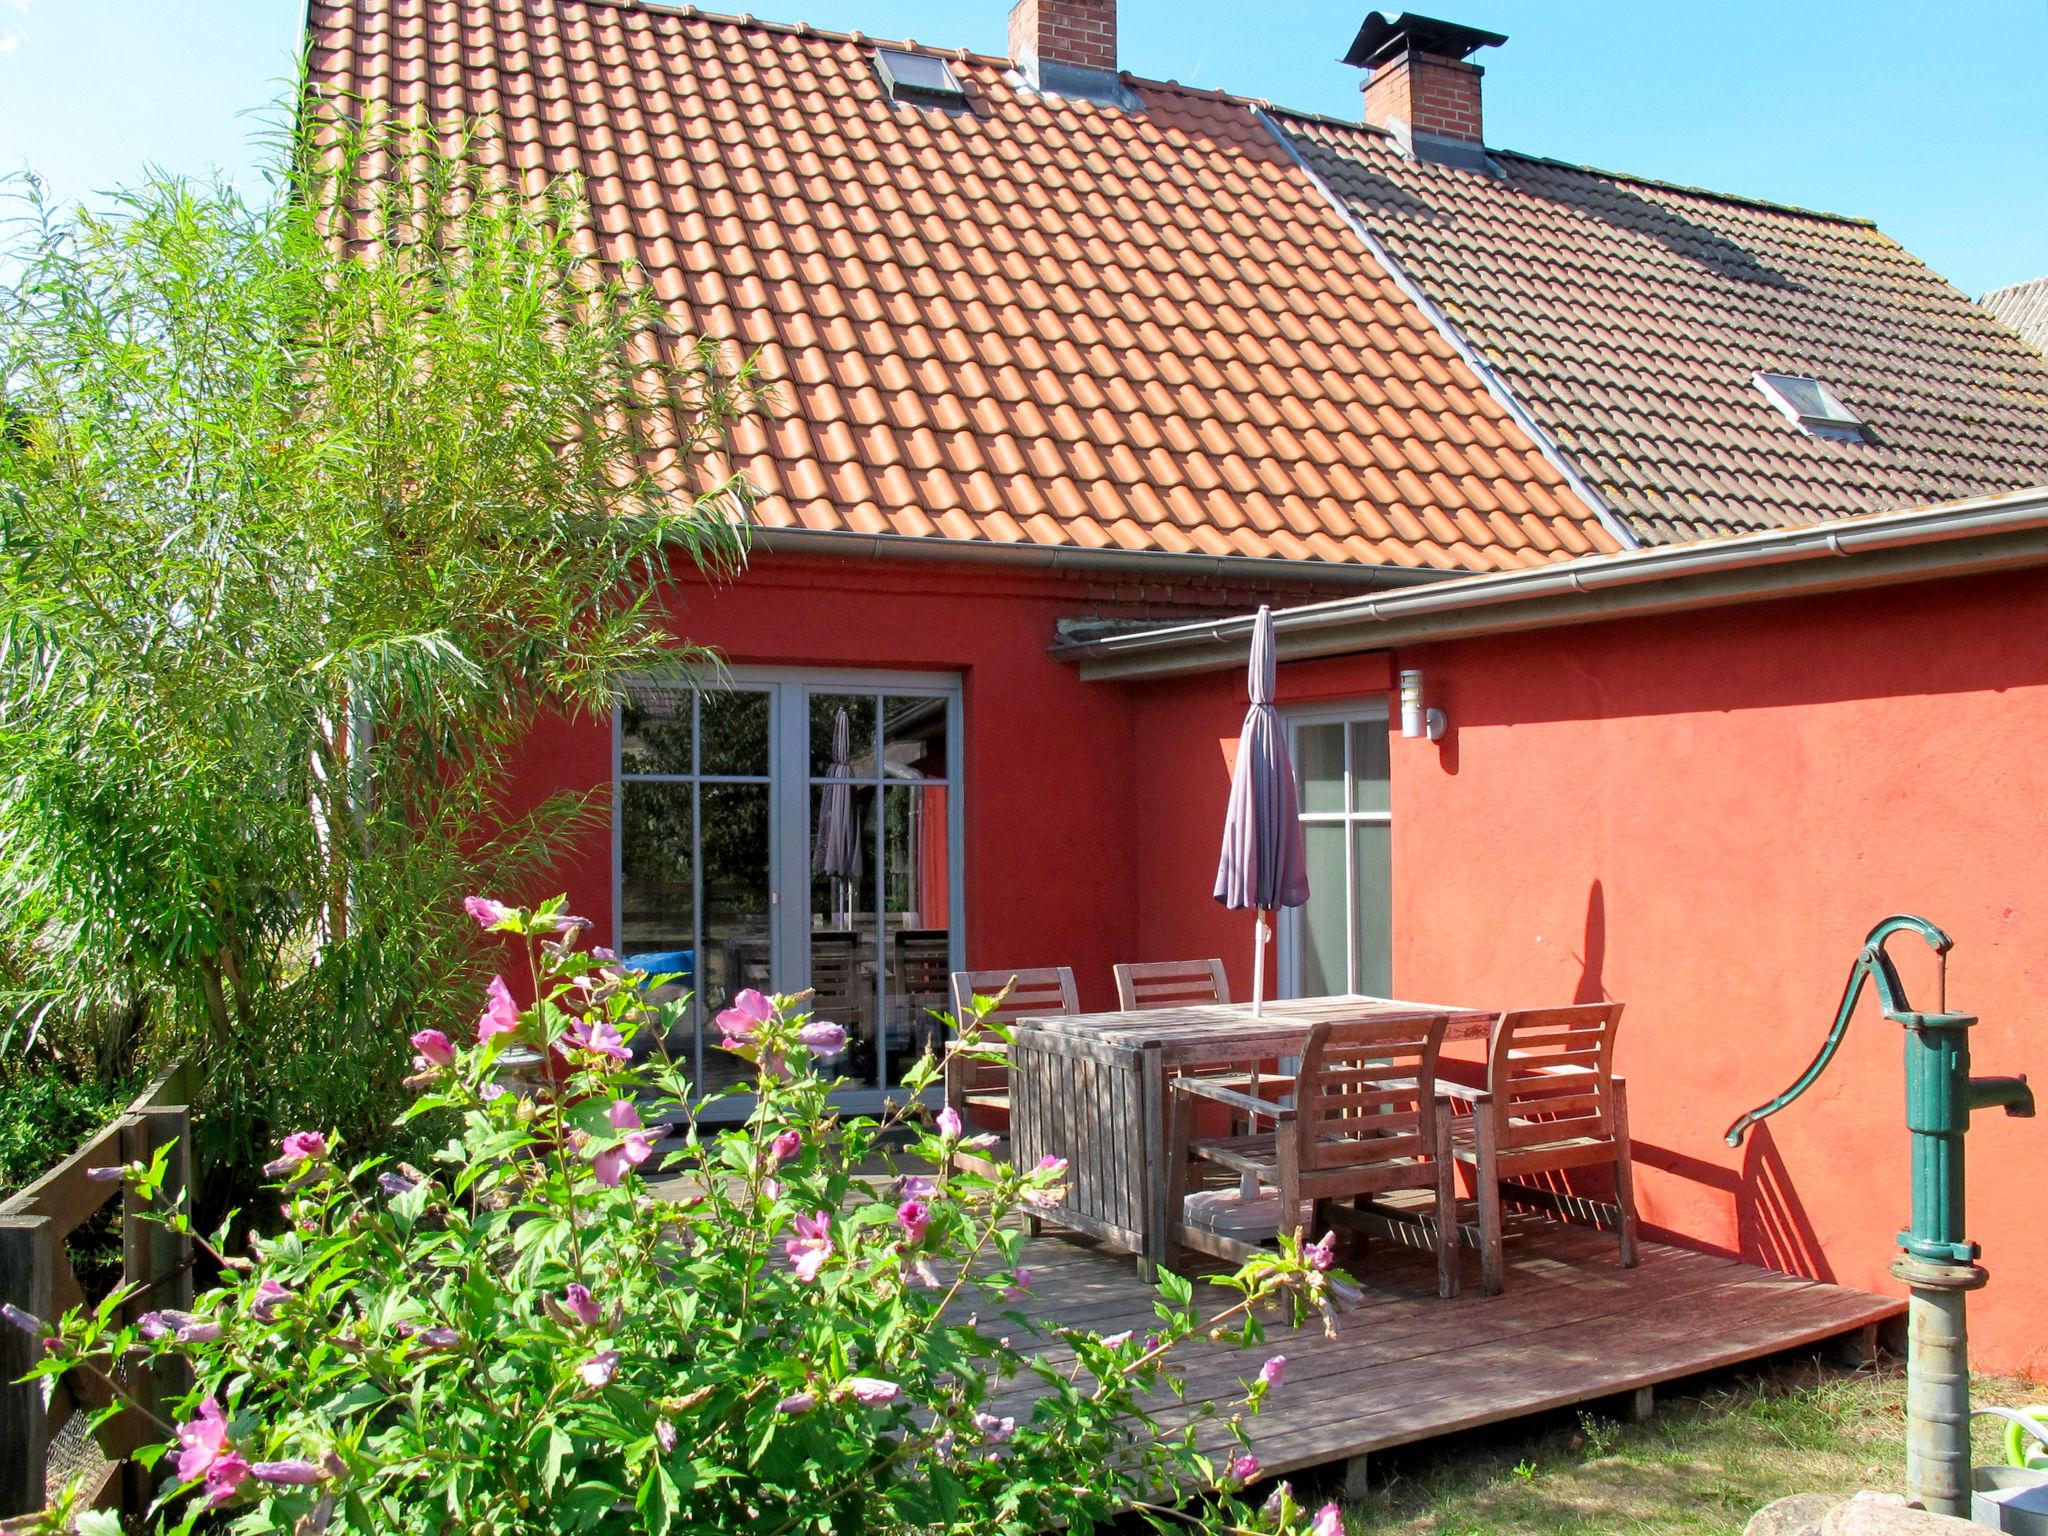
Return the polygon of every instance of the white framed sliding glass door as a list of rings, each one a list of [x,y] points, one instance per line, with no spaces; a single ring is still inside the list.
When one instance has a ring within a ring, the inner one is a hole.
[[[741,987],[788,993],[815,988],[814,1012],[846,1026],[853,1042],[836,1067],[848,1081],[848,1107],[875,1105],[937,1034],[934,1011],[947,1009],[946,980],[963,955],[960,686],[954,675],[752,669],[694,691],[685,683],[650,681],[634,684],[615,724],[614,913],[620,951],[632,964],[684,975],[693,997],[686,1037],[670,1042],[703,1092],[738,1082],[745,1065],[718,1048],[715,1015]]]
[[[1384,701],[1335,709],[1290,713],[1284,718],[1296,774],[1311,896],[1304,908],[1282,910],[1279,967],[1284,996],[1312,996],[1351,993],[1385,996],[1392,994],[1391,816],[1390,812],[1388,716]]]

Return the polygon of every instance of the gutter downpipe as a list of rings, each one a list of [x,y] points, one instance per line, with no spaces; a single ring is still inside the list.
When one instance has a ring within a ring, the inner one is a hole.
[[[1500,405],[1624,551],[1643,548],[1644,542],[1583,477],[1560,446],[1443,309],[1421,287],[1345,199],[1308,162],[1297,143],[1263,107],[1253,107],[1252,112],[1311,185],[1365,247],[1382,270],[1467,365],[1490,396]]]
[[[1495,608],[1549,598],[1582,599],[1569,614],[1546,613],[1526,621],[1486,626],[1489,633],[1557,625],[1603,615],[1602,595],[1664,581],[1739,575],[1743,572],[2048,529],[2048,486],[1899,514],[1863,523],[1789,530],[1695,547],[1662,547],[1542,568],[1456,579],[1419,592],[1328,600],[1275,614],[1276,636],[1283,657],[1373,649],[1371,641],[1318,647],[1308,638],[1323,630]],[[1062,657],[1082,662],[1084,677],[1101,678],[1218,670],[1239,663],[1253,620],[1240,616],[1084,642],[1061,648]],[[1667,609],[1709,605],[1710,595],[1677,596]],[[1939,577],[1945,565],[1966,569],[1968,562],[1930,560],[1922,576]],[[2048,561],[2048,544],[2004,564]],[[1859,585],[1816,574],[1812,585]],[[1444,637],[1481,626],[1445,625]],[[1203,648],[1227,647],[1229,654],[1200,655]]]

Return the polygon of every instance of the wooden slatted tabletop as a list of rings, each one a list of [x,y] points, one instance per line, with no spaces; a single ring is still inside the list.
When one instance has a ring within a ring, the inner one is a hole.
[[[1029,1017],[1019,1024],[1050,1034],[1085,1038],[1124,1049],[1160,1051],[1165,1066],[1180,1067],[1226,1063],[1259,1054],[1284,1056],[1297,1054],[1315,1023],[1366,1018],[1407,1018],[1439,1013],[1448,1015],[1447,1040],[1485,1039],[1499,1011],[1356,995],[1267,1001],[1256,1016],[1250,1003],[1213,1004],[1139,1011]]]

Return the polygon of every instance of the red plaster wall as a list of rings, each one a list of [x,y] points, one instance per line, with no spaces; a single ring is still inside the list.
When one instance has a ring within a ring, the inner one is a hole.
[[[1133,762],[1137,781],[1148,789],[1135,800],[1137,929],[1135,961],[1222,957],[1236,998],[1250,995],[1253,944],[1251,915],[1224,909],[1212,899],[1231,770],[1246,706],[1246,677],[1236,670],[1133,688]],[[1277,670],[1276,701],[1281,707],[1359,698],[1389,689],[1391,676],[1385,656],[1373,655],[1292,663]],[[1269,974],[1276,955],[1268,951]]]
[[[1267,596],[1225,583],[1000,571],[989,566],[762,555],[739,579],[717,586],[690,575],[679,587],[674,627],[693,642],[718,648],[731,664],[960,672],[963,676],[966,957],[972,967],[1072,965],[1084,1006],[1114,1007],[1111,965],[1138,957],[1134,821],[1147,781],[1131,771],[1132,699],[1119,689],[1081,683],[1073,666],[1047,656],[1058,619],[1086,616],[1171,616],[1220,609],[1239,613]],[[610,725],[591,721],[539,731],[516,767],[508,799],[516,811],[562,789],[609,788],[612,765]],[[611,856],[609,828],[588,838],[550,879],[611,938]]]
[[[1917,911],[1950,931],[1949,1006],[1982,1016],[1973,1038],[1978,1073],[2048,1070],[2048,575],[2024,574],[1406,649],[1451,725],[1442,743],[1393,742],[1396,987],[1405,995],[1508,1007],[1616,997],[1628,1003],[1617,1051],[1630,1088],[1643,1218],[1668,1233],[1777,1267],[1889,1293],[1893,1234],[1910,1216],[1901,1041],[1868,1003],[1816,1088],[1731,1152],[1720,1137],[1733,1118],[1790,1085],[1820,1044],[1864,932],[1890,911]],[[1148,687],[1137,706],[1138,734],[1156,792],[1139,806],[1140,948],[1149,954],[1220,952],[1241,966],[1239,929],[1187,895],[1212,870],[1225,767],[1218,739],[1234,732],[1233,676]],[[1971,1304],[1978,1367],[2048,1374],[2048,1223],[2042,1220],[2048,1120],[2016,1120],[1980,1113],[1970,1135],[1970,1235],[1983,1245],[1992,1283]],[[1361,695],[1387,687],[1385,657],[1318,663],[1318,687]],[[1913,1002],[1935,1007],[1934,966],[1918,941],[1894,943]],[[1331,667],[1350,667],[1355,687],[1330,682]]]

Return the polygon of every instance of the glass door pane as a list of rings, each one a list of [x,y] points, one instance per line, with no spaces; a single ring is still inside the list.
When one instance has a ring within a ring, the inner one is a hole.
[[[742,989],[776,990],[769,875],[771,796],[769,784],[713,783],[700,785],[700,850],[702,867],[701,986],[697,1016],[701,1044],[700,1091],[712,1092],[741,1080],[749,1071],[746,1062],[719,1047],[715,1017]]]
[[[937,1050],[944,1039],[938,1015],[947,1011],[951,948],[946,902],[948,845],[945,833],[944,786],[890,784],[883,789],[883,912],[887,947],[884,995],[886,1064],[893,1080],[927,1050]]]
[[[628,963],[653,973],[677,973],[678,981],[654,995],[658,1002],[691,992],[690,1023],[667,1045],[686,1066],[699,1093],[738,1081],[744,1064],[716,1047],[715,1015],[743,987],[773,989],[775,946],[772,929],[775,792],[770,772],[773,690],[762,688],[692,690],[686,683],[635,688],[621,712],[619,766],[619,949]]]
[[[1306,905],[1283,918],[1283,975],[1297,997],[1355,992],[1389,996],[1392,986],[1390,769],[1387,718],[1377,712],[1292,721],[1291,732],[1311,895]]]
[[[873,787],[848,781],[812,784],[810,837],[809,972],[793,989],[806,985],[817,992],[812,1006],[817,1016],[844,1025],[852,1040],[836,1067],[856,1086],[873,1087],[883,1082],[875,1003],[879,955],[874,922]]]
[[[819,1011],[847,1024],[856,1042],[842,1068],[855,1085],[879,1089],[898,1083],[906,1066],[938,1038],[934,1012],[947,1009],[947,985],[954,958],[950,914],[954,883],[950,777],[956,704],[951,694],[838,689],[822,685],[808,689],[803,715],[808,731],[811,973],[799,983],[817,989]]]
[[[618,876],[620,950],[635,966],[682,973],[694,995],[691,1022],[674,1045],[703,1093],[744,1080],[745,1065],[720,1048],[715,1016],[744,987],[791,994],[813,990],[813,1011],[847,1027],[852,1044],[836,1066],[849,1088],[874,1095],[899,1081],[904,1067],[936,1037],[932,1011],[944,1009],[957,938],[950,911],[957,896],[956,782],[958,695],[930,688],[842,685],[823,674],[692,690],[686,685],[635,686],[618,722]]]
[[[1299,996],[1323,996],[1349,991],[1346,910],[1345,906],[1346,858],[1344,826],[1340,823],[1311,823],[1303,826],[1311,897],[1299,916]]]
[[[695,987],[695,871],[694,786],[688,782],[625,782],[621,787],[619,952],[654,975],[675,974],[677,981],[650,994],[651,1002],[670,1003]],[[693,1030],[686,1028],[665,1043],[694,1081],[700,1075]]]
[[[1299,809],[1304,814],[1340,813],[1346,808],[1345,789],[1345,738],[1343,726],[1336,724],[1303,724],[1295,732],[1295,760],[1299,785]]]
[[[1353,824],[1352,933],[1355,975],[1353,990],[1375,996],[1392,996],[1393,981],[1391,946],[1391,825],[1385,822],[1358,822]]]

